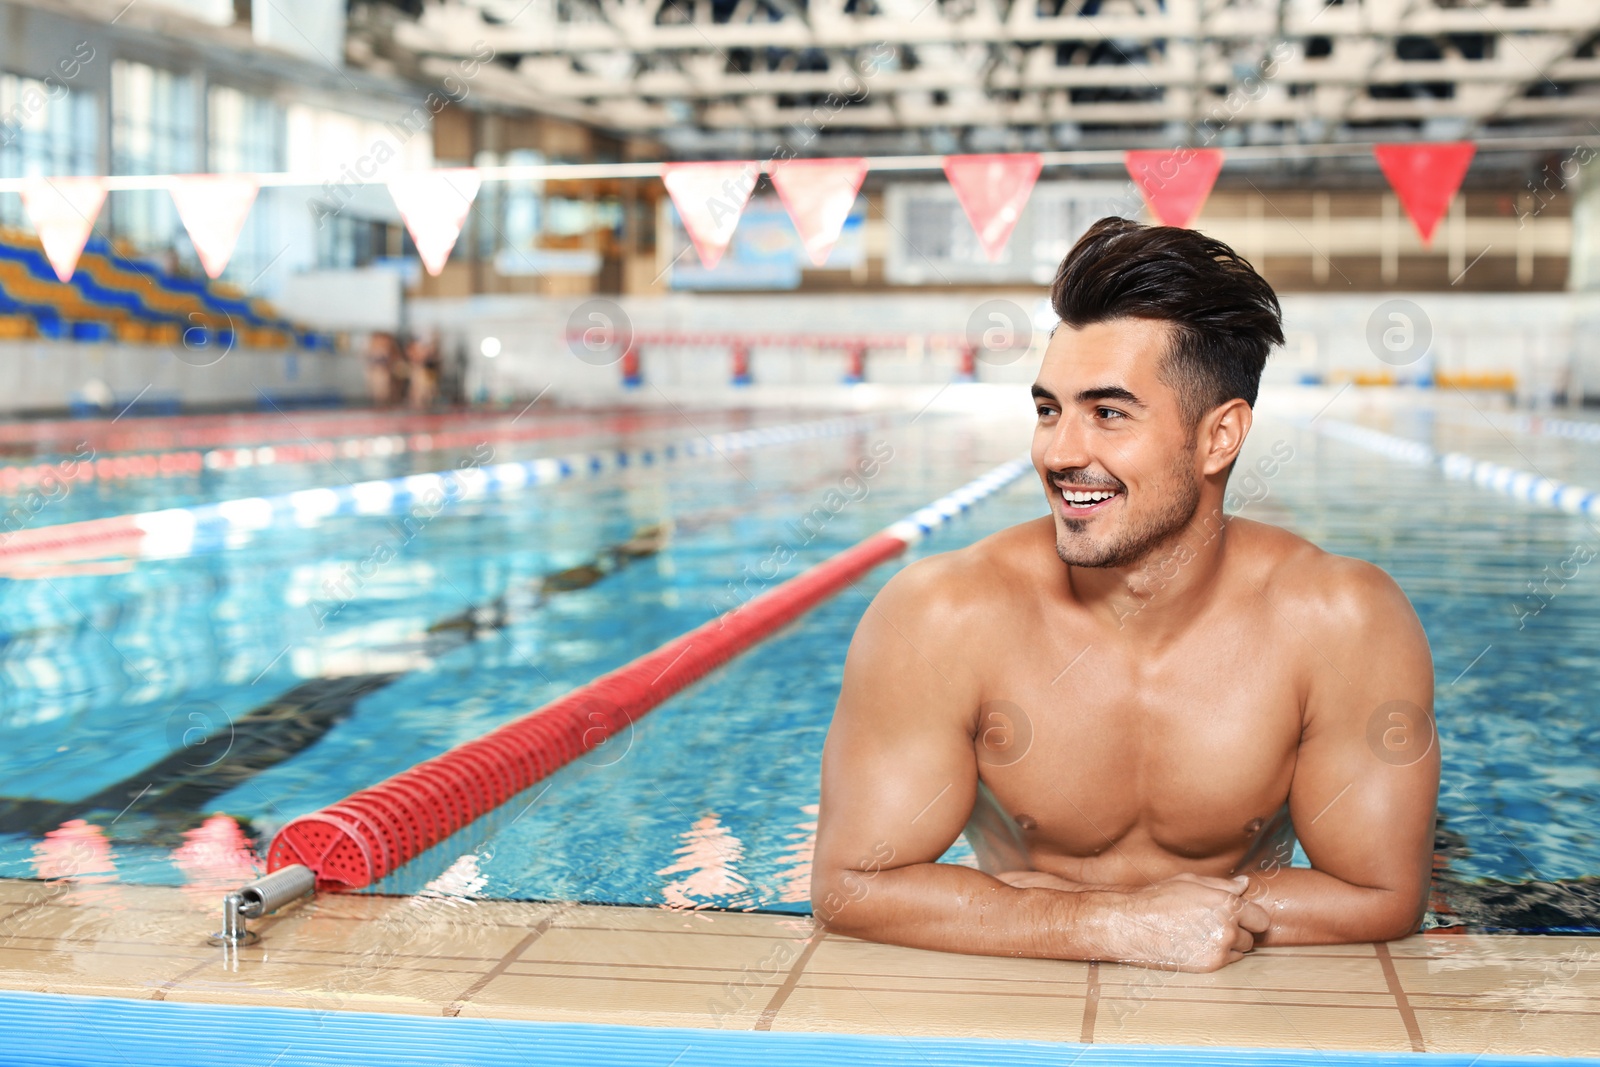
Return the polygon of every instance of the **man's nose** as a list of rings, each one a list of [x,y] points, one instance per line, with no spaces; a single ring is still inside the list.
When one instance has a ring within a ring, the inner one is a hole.
[[[1042,457],[1045,466],[1052,470],[1080,469],[1091,465],[1092,459],[1089,448],[1089,428],[1083,418],[1076,413],[1064,412],[1053,427]]]

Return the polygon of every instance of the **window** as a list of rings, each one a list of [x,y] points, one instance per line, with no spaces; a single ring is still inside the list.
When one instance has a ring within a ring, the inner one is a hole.
[[[213,86],[208,93],[209,169],[217,173],[276,172],[285,169],[287,121],[285,110],[275,101],[225,86]],[[254,286],[284,251],[283,231],[287,228],[276,222],[286,210],[305,211],[302,203],[282,188],[262,188],[244,225],[223,278],[244,287]]]
[[[200,169],[196,82],[191,76],[120,59],[112,65],[112,173],[124,175],[190,173]],[[112,232],[145,250],[169,249],[181,227],[169,195],[160,189],[112,193]]]
[[[71,90],[58,82],[46,82],[0,73],[0,178],[64,175],[92,175],[99,172],[97,155],[99,127],[97,100],[93,93]],[[22,227],[25,223],[20,198],[12,196],[0,197],[0,224]]]

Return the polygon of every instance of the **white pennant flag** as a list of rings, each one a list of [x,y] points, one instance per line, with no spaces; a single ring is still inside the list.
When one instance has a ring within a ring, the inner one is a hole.
[[[258,193],[259,183],[251,176],[214,174],[185,176],[172,179],[168,189],[207,275],[214,279],[221,275],[234,251],[245,221]]]
[[[105,179],[95,177],[38,178],[27,183],[21,191],[24,209],[40,240],[46,255],[61,282],[70,280],[107,194]]]
[[[406,173],[389,180],[387,186],[417,249],[424,266],[431,276],[439,274],[453,249],[482,182],[475,170],[467,168]]]

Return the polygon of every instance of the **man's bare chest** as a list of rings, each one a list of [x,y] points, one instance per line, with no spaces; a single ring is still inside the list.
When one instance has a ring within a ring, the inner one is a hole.
[[[1246,841],[1253,821],[1270,817],[1287,797],[1301,730],[1302,700],[1291,659],[1235,642],[1196,643],[1193,655],[1142,657],[1130,642],[1097,649],[1091,642],[1054,672],[1043,671],[1025,655],[999,654],[985,671],[984,701],[977,710],[974,743],[981,778],[1036,845],[1077,856],[1093,856],[1136,834],[1178,855],[1215,855]]]

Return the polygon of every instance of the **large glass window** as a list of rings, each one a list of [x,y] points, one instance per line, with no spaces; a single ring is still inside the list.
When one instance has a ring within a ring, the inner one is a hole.
[[[197,126],[197,85],[192,76],[121,59],[112,65],[112,173],[130,175],[194,172],[202,168]],[[169,195],[161,190],[115,192],[111,199],[113,232],[144,250],[171,248],[180,225]]]
[[[99,170],[97,157],[99,126],[97,99],[93,93],[71,90],[59,83],[48,83],[7,74],[0,74],[0,178],[96,174]],[[22,227],[25,223],[19,196],[0,196],[0,224]]]
[[[208,93],[209,169],[219,173],[271,173],[285,170],[287,121],[285,109],[275,101],[225,86],[212,86]],[[247,218],[223,278],[246,288],[254,285],[281,254],[288,239],[282,235],[283,227],[273,225],[280,212],[290,207],[305,210],[280,188],[263,188]]]

